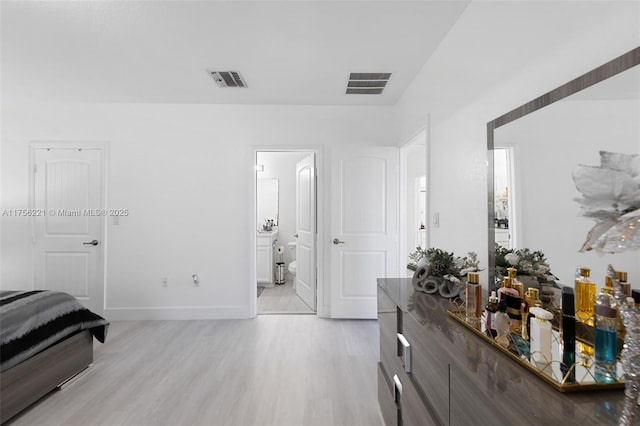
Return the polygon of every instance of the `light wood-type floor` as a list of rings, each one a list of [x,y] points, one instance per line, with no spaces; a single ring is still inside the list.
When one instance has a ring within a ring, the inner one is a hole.
[[[13,426],[26,425],[259,425],[287,426],[318,425],[382,425],[377,402],[378,325],[376,321],[321,319],[314,315],[263,315],[251,320],[169,321],[121,321],[111,323],[106,345],[95,343],[95,362],[84,375],[61,390],[52,393],[8,424]]]
[[[286,280],[285,284],[264,288],[263,292],[257,299],[257,314],[286,313],[311,314],[316,313],[297,295],[291,280]]]

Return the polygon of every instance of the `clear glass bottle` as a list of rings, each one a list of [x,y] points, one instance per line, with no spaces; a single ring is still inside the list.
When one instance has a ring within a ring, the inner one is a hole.
[[[576,308],[576,316],[577,320],[589,325],[593,325],[594,306],[596,293],[596,284],[590,280],[590,268],[584,267],[580,267],[575,280]]]
[[[482,304],[482,288],[479,283],[479,272],[468,272],[467,277],[467,282],[465,288],[465,313],[466,321],[473,323],[477,322],[481,319],[483,307]]]
[[[506,312],[507,306],[504,300],[498,303],[498,311],[494,317],[494,326],[497,333],[495,340],[498,344],[506,348],[509,346],[509,341],[510,319]]]
[[[595,333],[594,341],[595,359],[594,376],[597,382],[606,383],[616,382],[617,378],[616,368],[617,352],[617,303],[615,297],[606,293],[602,293],[596,297],[595,312]]]

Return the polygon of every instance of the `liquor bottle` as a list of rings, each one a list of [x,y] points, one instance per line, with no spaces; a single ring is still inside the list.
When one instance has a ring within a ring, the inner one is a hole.
[[[589,325],[593,325],[593,317],[596,292],[596,284],[590,280],[590,268],[585,267],[581,267],[575,281],[576,307],[576,316],[577,320]]]

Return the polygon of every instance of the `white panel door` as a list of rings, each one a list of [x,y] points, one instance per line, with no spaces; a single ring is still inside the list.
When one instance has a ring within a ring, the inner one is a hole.
[[[39,149],[34,149],[34,206],[37,212],[44,213],[34,218],[34,288],[67,292],[77,298],[88,308],[99,314],[103,313],[104,301],[103,254],[102,233],[104,216],[103,189],[102,151],[98,149]]]
[[[316,311],[316,252],[315,248],[316,236],[316,207],[315,154],[310,154],[299,162],[296,166],[296,233],[297,237],[296,256],[296,293],[312,310]]]
[[[333,155],[331,185],[332,200],[331,227],[331,317],[336,318],[368,318],[372,319],[377,317],[377,278],[393,276],[397,276],[397,223],[398,149],[393,147],[359,147],[355,149],[339,149]]]

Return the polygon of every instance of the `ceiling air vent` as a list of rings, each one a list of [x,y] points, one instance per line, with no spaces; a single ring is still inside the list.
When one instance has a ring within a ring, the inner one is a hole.
[[[219,87],[227,88],[228,87],[246,88],[247,87],[246,83],[242,77],[239,72],[233,71],[211,71],[210,73],[213,79],[215,80]]]
[[[347,85],[346,94],[381,94],[386,86],[391,76],[391,73],[350,73],[349,79]]]

